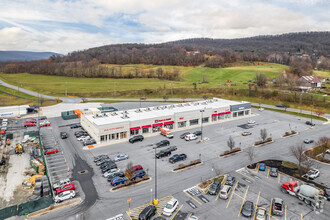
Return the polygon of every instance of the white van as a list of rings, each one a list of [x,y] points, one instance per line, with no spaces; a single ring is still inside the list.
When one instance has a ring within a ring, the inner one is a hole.
[[[189,134],[185,136],[185,140],[187,141],[196,140],[198,137],[194,134]]]

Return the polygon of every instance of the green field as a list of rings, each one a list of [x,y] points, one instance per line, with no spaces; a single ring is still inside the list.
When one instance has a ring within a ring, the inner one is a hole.
[[[76,78],[57,76],[35,75],[26,73],[16,74],[0,74],[0,79],[11,84],[15,85],[44,94],[63,97],[67,87],[68,96],[77,96],[96,92],[113,93],[113,96],[118,91],[149,89],[180,88],[193,88],[192,83],[196,82],[197,83],[202,82],[204,76],[204,81],[208,81],[208,83],[197,84],[197,88],[212,87],[221,87],[229,79],[239,88],[248,86],[243,85],[249,80],[253,80],[256,71],[264,72],[270,79],[276,77],[277,73],[282,72],[288,67],[283,65],[263,63],[263,65],[255,66],[245,66],[222,68],[192,67],[159,66],[149,65],[122,65],[122,71],[125,72],[133,71],[137,68],[146,70],[151,68],[154,69],[161,67],[165,70],[171,71],[175,68],[179,68],[182,80],[178,81],[170,81],[155,79],[121,79],[99,78]],[[118,67],[118,65],[107,65],[109,66]]]
[[[23,98],[20,98],[16,97],[0,92],[0,106],[20,105],[38,105],[38,98],[21,92],[19,92],[16,90],[11,89],[3,86],[0,86],[0,91],[2,91],[18,96]],[[57,103],[57,101],[55,100],[51,100],[53,101],[42,101],[42,105],[40,106],[44,106],[53,105]]]

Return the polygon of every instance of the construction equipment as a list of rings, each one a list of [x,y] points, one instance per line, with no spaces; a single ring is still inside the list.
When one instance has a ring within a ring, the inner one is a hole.
[[[17,154],[21,154],[25,151],[24,150],[21,144],[16,144],[15,149],[15,153]]]
[[[8,137],[6,141],[6,146],[10,146],[11,141],[10,140]]]

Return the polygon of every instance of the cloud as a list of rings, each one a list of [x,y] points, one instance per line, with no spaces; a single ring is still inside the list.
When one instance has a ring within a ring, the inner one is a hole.
[[[276,0],[272,1],[256,0],[247,1],[243,0],[211,0],[204,2],[197,0],[171,0],[161,1],[139,0],[70,0],[32,0],[28,1],[20,0],[1,0],[0,5],[0,49],[5,50],[11,49],[40,51],[44,50],[65,53],[74,50],[79,50],[102,45],[125,42],[138,42],[151,43],[197,37],[228,38],[235,38],[269,34],[276,34],[303,31],[330,31],[330,2],[325,0]]]

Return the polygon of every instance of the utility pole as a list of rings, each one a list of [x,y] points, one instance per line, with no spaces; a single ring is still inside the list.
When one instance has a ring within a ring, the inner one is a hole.
[[[300,98],[300,113],[302,113],[302,105],[301,107],[302,103],[302,95],[303,93],[301,91]]]
[[[201,137],[200,142],[203,142],[203,112],[205,112],[205,109],[201,110],[200,109],[201,115]]]
[[[18,105],[18,118],[20,118],[20,102]],[[19,94],[19,83],[17,87],[18,87],[18,96]]]
[[[65,96],[67,96],[67,82],[65,82],[66,85]]]
[[[155,148],[155,156],[154,154],[155,158],[155,192],[154,205],[157,205],[158,204],[157,193],[157,165],[156,150],[158,148]]]

